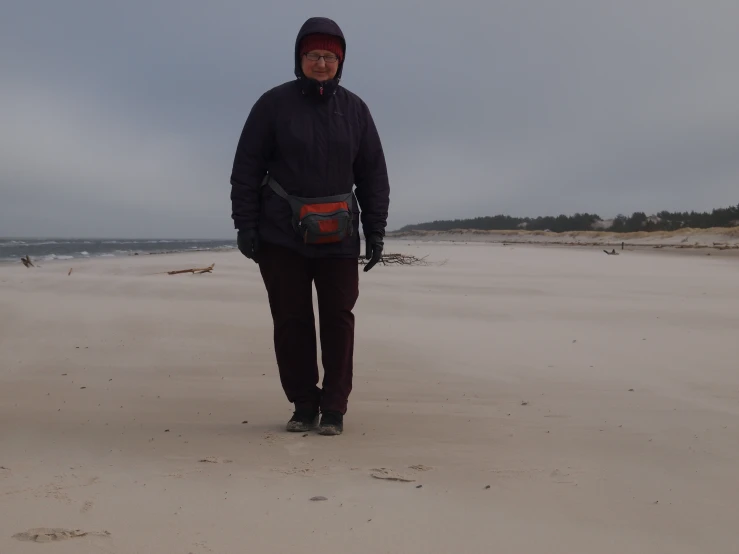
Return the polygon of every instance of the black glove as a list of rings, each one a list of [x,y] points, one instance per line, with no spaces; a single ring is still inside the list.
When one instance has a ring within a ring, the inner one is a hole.
[[[382,234],[373,233],[366,237],[366,259],[370,261],[364,266],[364,272],[368,272],[373,267],[381,260],[384,245]]]
[[[244,256],[252,260],[256,263],[258,263],[259,246],[259,237],[257,229],[247,229],[243,230],[239,230],[237,236],[237,244],[238,248]]]

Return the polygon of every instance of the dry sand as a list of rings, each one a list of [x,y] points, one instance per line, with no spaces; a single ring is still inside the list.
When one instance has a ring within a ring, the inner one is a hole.
[[[739,486],[739,265],[737,258],[630,254],[606,256],[598,250],[389,242],[389,248],[447,263],[425,267],[380,267],[362,276],[357,310],[356,377],[343,437],[289,435],[282,430],[292,411],[281,392],[273,357],[269,311],[256,266],[233,251],[81,261],[48,263],[28,270],[19,264],[0,269],[0,553],[127,553],[349,552],[356,553],[736,553]],[[214,263],[213,274],[169,276],[158,272]]]

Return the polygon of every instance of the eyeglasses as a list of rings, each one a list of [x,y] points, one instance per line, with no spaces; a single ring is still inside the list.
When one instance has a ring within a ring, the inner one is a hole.
[[[319,61],[322,57],[324,59],[325,63],[330,64],[336,63],[338,61],[338,57],[334,55],[328,54],[330,55],[321,55],[314,53],[308,53],[304,56],[309,60],[315,62]]]

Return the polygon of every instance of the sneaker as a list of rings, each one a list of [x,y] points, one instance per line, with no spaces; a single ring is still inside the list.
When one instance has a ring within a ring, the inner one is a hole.
[[[312,430],[318,422],[318,413],[317,411],[302,409],[296,409],[292,417],[287,424],[286,429],[289,432],[306,432]]]
[[[338,412],[324,412],[320,422],[318,433],[322,435],[340,435],[343,431],[343,415]]]

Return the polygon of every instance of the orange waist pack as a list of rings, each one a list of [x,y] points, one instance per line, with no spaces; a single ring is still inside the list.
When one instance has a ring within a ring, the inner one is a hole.
[[[353,233],[352,192],[328,197],[310,198],[302,198],[288,194],[271,176],[267,175],[261,185],[267,185],[278,195],[287,201],[291,207],[293,216],[292,221],[295,230],[306,244],[322,244],[339,242]]]

